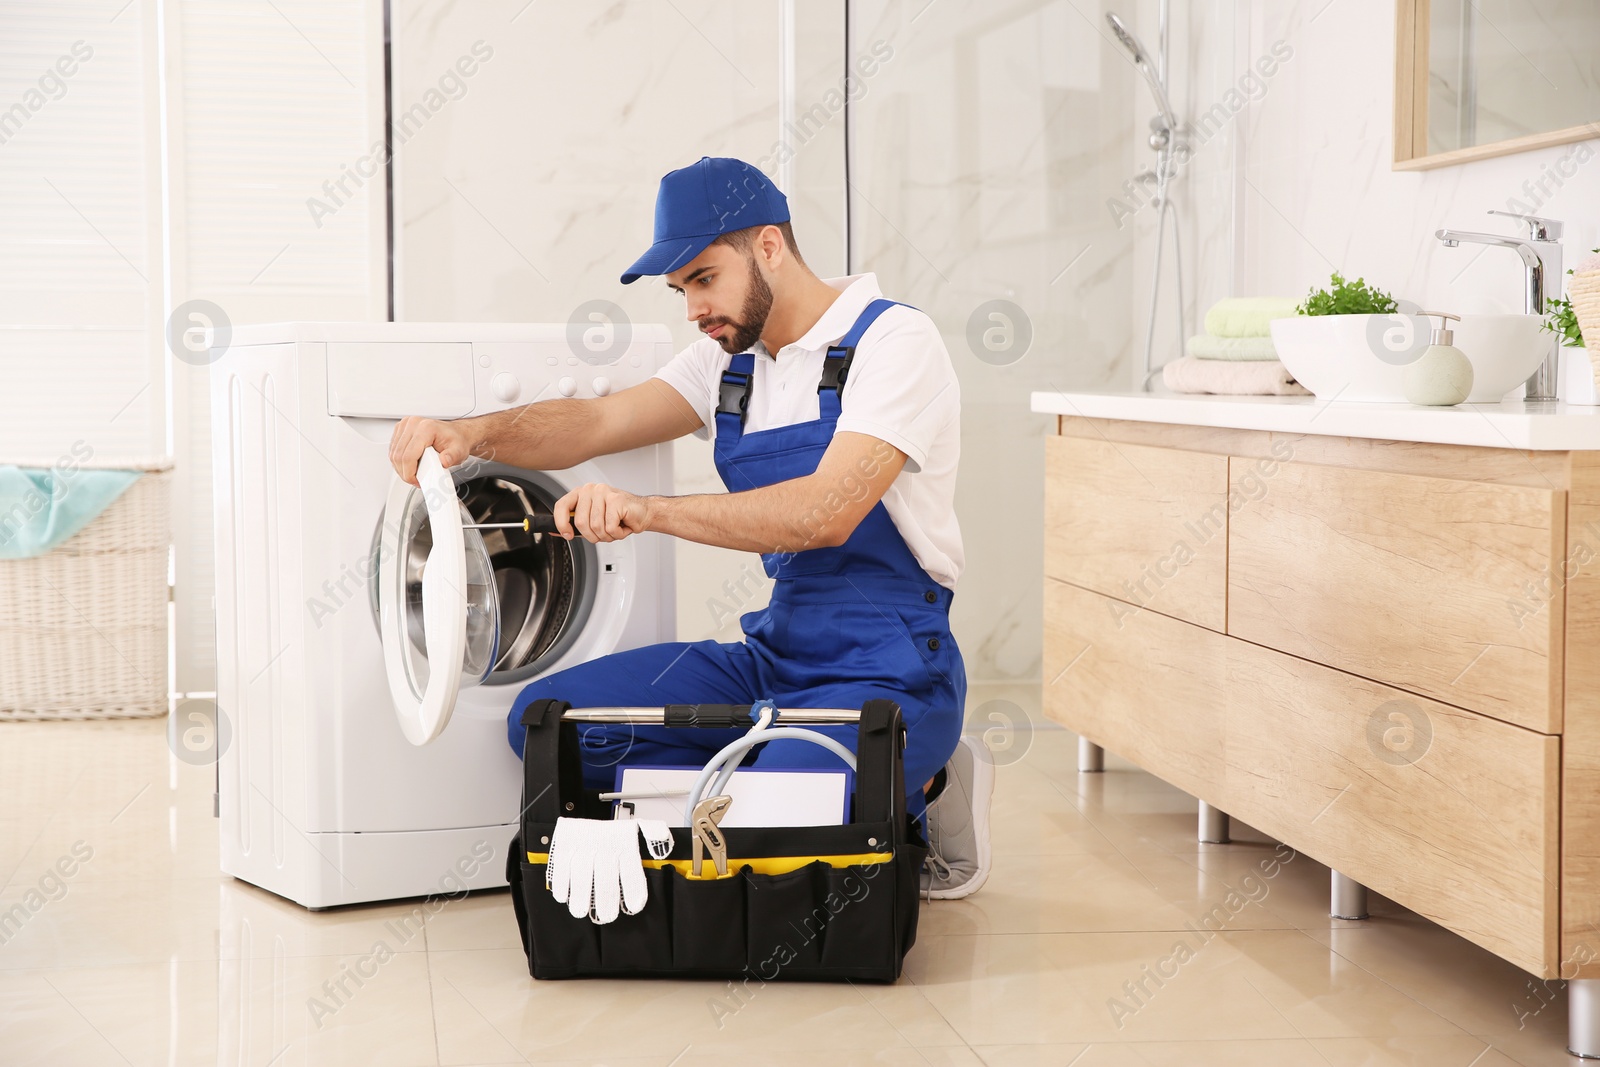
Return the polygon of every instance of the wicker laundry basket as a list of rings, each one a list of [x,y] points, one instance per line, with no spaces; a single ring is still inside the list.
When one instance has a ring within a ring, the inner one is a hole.
[[[168,708],[168,547],[170,540],[171,461],[97,462],[86,466],[138,469],[145,472],[103,512],[71,538],[41,557],[0,561],[0,720],[94,719],[162,716]],[[17,461],[17,465],[46,467],[52,464]]]

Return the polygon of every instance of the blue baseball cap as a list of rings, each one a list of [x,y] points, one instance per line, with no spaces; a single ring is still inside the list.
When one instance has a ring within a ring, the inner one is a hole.
[[[660,183],[655,210],[654,243],[620,278],[627,285],[642,276],[669,274],[690,262],[721,235],[747,228],[791,221],[786,196],[758,168],[735,158],[703,157],[696,163],[664,175]]]

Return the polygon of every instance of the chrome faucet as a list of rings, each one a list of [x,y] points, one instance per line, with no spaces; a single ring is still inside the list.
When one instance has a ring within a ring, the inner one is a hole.
[[[1529,314],[1544,315],[1548,286],[1553,284],[1559,297],[1562,277],[1562,222],[1508,211],[1489,210],[1489,214],[1516,218],[1527,225],[1526,238],[1444,229],[1436,230],[1436,237],[1447,247],[1455,247],[1464,242],[1507,247],[1517,252],[1526,267],[1525,311]],[[1527,381],[1525,399],[1529,401],[1549,401],[1557,399],[1558,353],[1553,336],[1550,353]]]

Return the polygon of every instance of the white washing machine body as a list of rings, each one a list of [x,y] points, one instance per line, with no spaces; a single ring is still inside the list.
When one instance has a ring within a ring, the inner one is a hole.
[[[231,343],[211,366],[218,712],[226,744],[217,761],[222,870],[312,909],[504,885],[506,849],[519,813],[522,767],[507,742],[506,716],[527,681],[610,652],[673,639],[675,602],[671,539],[649,533],[598,546],[509,528],[462,533],[459,522],[518,521],[577,484],[597,480],[644,495],[672,491],[670,444],[609,456],[563,471],[529,471],[492,462],[470,462],[445,473],[456,499],[430,513],[421,490],[400,484],[387,459],[392,427],[405,414],[461,419],[556,396],[595,396],[643,382],[672,354],[664,325],[573,339],[566,324],[287,323],[234,328]],[[479,633],[472,678],[427,657],[450,652],[438,628],[457,609]],[[407,738],[401,723],[408,688],[416,703],[447,697],[431,736]],[[463,539],[481,568],[473,590],[448,579],[446,532],[454,536],[454,567],[463,565]],[[485,599],[500,618],[486,645],[483,638]],[[427,684],[434,674],[451,676],[456,685]],[[459,511],[456,530],[433,532]]]

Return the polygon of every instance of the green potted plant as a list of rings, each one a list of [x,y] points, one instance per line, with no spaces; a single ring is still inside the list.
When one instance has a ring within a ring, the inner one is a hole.
[[[1392,314],[1398,309],[1397,301],[1388,293],[1367,285],[1361,277],[1349,283],[1340,272],[1336,271],[1331,274],[1331,287],[1327,289],[1311,288],[1305,301],[1295,309],[1302,316]]]
[[[1352,281],[1336,270],[1325,287],[1312,286],[1292,317],[1273,319],[1270,325],[1275,351],[1290,375],[1320,398],[1367,402],[1394,402],[1402,400],[1398,369],[1385,346],[1392,346],[1397,326],[1403,332],[1414,324],[1397,317],[1399,303],[1390,293],[1368,284],[1362,276]],[[1402,339],[1408,345],[1415,335],[1414,329]]]
[[[1570,299],[1564,298],[1553,298],[1546,301],[1545,319],[1542,328],[1557,335],[1562,347],[1583,347],[1585,344],[1575,310]]]
[[[1352,281],[1335,271],[1328,285],[1311,289],[1293,317],[1272,320],[1271,329],[1275,350],[1290,375],[1320,398],[1359,402],[1405,403],[1403,372],[1429,345],[1432,326],[1418,306],[1366,282],[1361,276]],[[1538,316],[1506,314],[1464,314],[1454,328],[1455,342],[1473,366],[1474,382],[1469,403],[1494,403],[1524,382],[1548,353],[1549,341]],[[1428,309],[1437,313],[1457,311],[1446,306]]]

